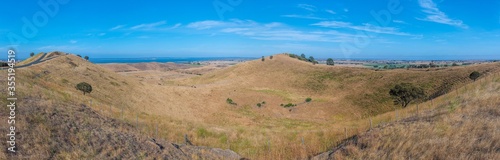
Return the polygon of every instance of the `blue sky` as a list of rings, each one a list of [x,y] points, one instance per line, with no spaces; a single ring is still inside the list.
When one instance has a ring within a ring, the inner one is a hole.
[[[0,13],[0,49],[5,50],[14,47],[23,58],[31,52],[46,52],[56,50],[97,57],[255,57],[285,52],[312,55],[319,58],[365,58],[388,59],[500,59],[500,0],[486,0],[479,2],[467,0],[387,0],[365,1],[361,0],[309,1],[290,0],[286,1],[240,0],[173,1],[161,0],[141,1],[137,0],[103,1],[88,0],[84,1],[70,0],[8,0],[3,2]]]

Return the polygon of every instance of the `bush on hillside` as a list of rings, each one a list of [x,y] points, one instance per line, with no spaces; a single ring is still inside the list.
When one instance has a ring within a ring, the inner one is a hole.
[[[305,99],[305,102],[311,102],[312,100],[313,99],[309,97]]]
[[[80,82],[82,83],[78,83],[76,86],[77,89],[83,92],[84,96],[85,94],[86,93],[91,93],[92,91],[92,86],[89,84],[85,82]]]
[[[481,76],[481,74],[479,72],[476,71],[472,72],[469,76],[469,78],[473,80],[473,81],[477,81],[475,80]]]
[[[334,66],[334,60],[332,58],[328,58],[326,62],[326,65],[329,65]],[[376,68],[379,66],[375,67]]]
[[[285,108],[293,107],[297,105],[295,104],[289,103],[283,106]]]
[[[232,99],[228,98],[226,100],[227,103],[233,105],[237,105],[237,103],[235,103]]]
[[[393,98],[396,105],[400,105],[404,108],[413,101],[415,101],[419,99],[424,98],[425,94],[422,88],[414,86],[413,84],[407,83],[402,83],[394,86],[394,88],[390,89],[389,93],[392,98]]]

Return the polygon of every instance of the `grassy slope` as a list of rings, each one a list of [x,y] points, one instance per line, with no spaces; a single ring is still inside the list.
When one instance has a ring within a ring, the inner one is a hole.
[[[22,65],[27,64],[36,60],[40,58],[43,54],[44,53],[38,53],[40,54],[36,54],[32,57],[30,57],[22,61],[15,65],[21,66],[19,65]]]
[[[461,88],[456,92],[452,92],[435,100],[436,105],[417,117],[413,107],[408,110],[412,117],[399,122],[382,126],[361,134],[353,139],[335,149],[336,152],[327,152],[315,158],[320,159],[500,159],[500,77],[498,75],[485,78],[479,81]],[[423,104],[423,106],[428,105],[432,104]]]
[[[18,87],[22,96],[39,96],[43,99],[73,104],[87,104],[92,100],[91,108],[105,116],[118,119],[130,124],[135,124],[135,118],[141,123],[140,132],[152,136],[157,125],[160,138],[182,143],[184,134],[188,134],[195,144],[232,149],[245,156],[256,159],[305,157],[326,150],[338,141],[344,127],[359,128],[367,116],[390,111],[393,106],[387,94],[387,89],[394,84],[400,82],[412,82],[420,84],[429,91],[445,83],[451,83],[456,79],[463,79],[473,70],[484,71],[498,69],[498,63],[466,67],[459,67],[435,71],[407,70],[376,71],[367,69],[313,65],[277,54],[273,60],[247,62],[212,73],[162,86],[140,82],[134,79],[120,75],[71,55],[58,57],[48,62],[19,70],[17,77]],[[90,94],[85,96],[73,87],[81,81],[89,82],[95,90]],[[300,105],[291,111],[280,107],[279,103],[300,103]],[[226,98],[232,98],[239,106],[234,106],[226,104]],[[307,96],[313,98],[313,103],[302,103]],[[266,101],[264,107],[256,108],[255,103]],[[459,82],[456,87],[467,82],[466,77],[464,82]],[[300,143],[303,138],[306,144]]]
[[[238,155],[231,151],[203,147],[180,145],[173,144],[165,138],[155,134],[150,122],[145,122],[147,113],[138,112],[136,107],[127,106],[131,104],[137,105],[137,102],[128,104],[123,102],[141,101],[136,96],[146,93],[135,87],[143,86],[139,83],[132,81],[85,61],[78,57],[71,55],[57,58],[48,62],[16,70],[16,86],[18,101],[16,125],[18,154],[5,154],[6,150],[0,153],[0,159],[140,159],[223,159],[227,158],[238,159]],[[74,88],[77,83],[83,81],[90,82],[94,88],[93,92],[85,96]],[[1,107],[0,119],[6,123],[9,111],[7,107]],[[7,133],[7,124],[2,122],[0,129],[1,133]],[[7,73],[2,71],[2,85],[5,81]],[[132,121],[132,113],[139,121]],[[0,97],[5,100],[7,96],[3,93]],[[123,120],[120,112],[124,108]],[[5,142],[7,137],[3,136],[1,140]],[[131,85],[125,88],[119,86]],[[88,104],[91,99],[93,104]],[[1,105],[6,105],[4,100]],[[6,89],[0,90],[5,93]]]

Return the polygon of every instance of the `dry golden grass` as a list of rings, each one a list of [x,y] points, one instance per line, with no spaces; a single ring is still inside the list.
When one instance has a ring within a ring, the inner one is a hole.
[[[20,62],[15,65],[22,65],[27,64],[36,60],[40,58],[43,54],[39,53],[40,54],[37,54],[32,57],[27,58],[27,59]]]
[[[492,75],[472,84],[462,87],[455,91],[439,98],[434,101],[434,105],[427,103],[421,105],[431,105],[431,108],[426,109],[417,117],[414,108],[411,107],[401,112],[408,112],[413,113],[411,118],[404,119],[399,122],[381,126],[362,134],[343,145],[339,146],[333,154],[329,152],[315,158],[322,159],[500,159],[500,76],[496,75]],[[331,155],[327,158],[326,154]]]
[[[136,126],[137,131],[148,135],[182,144],[186,133],[194,144],[233,150],[246,157],[254,159],[290,159],[305,158],[327,150],[345,138],[344,128],[349,136],[363,132],[369,125],[368,118],[380,114],[381,116],[372,118],[374,125],[394,120],[392,113],[381,114],[393,110],[392,102],[387,93],[391,86],[400,82],[412,82],[420,85],[430,92],[445,83],[452,83],[453,88],[468,83],[466,78],[471,71],[491,72],[499,70],[499,63],[428,71],[422,70],[399,70],[377,71],[362,68],[334,67],[312,64],[292,59],[284,55],[275,55],[273,60],[245,62],[237,65],[192,78],[177,80],[159,85],[154,81],[140,81],[135,78],[118,74],[98,65],[92,64],[72,55],[67,55],[27,68],[20,69],[16,78],[19,83],[18,87],[22,96],[34,96],[54,101],[61,101],[68,103],[90,105],[92,109],[101,114]],[[85,96],[74,88],[76,84],[83,81],[92,84],[94,91]],[[300,104],[291,110],[280,107],[282,103],[295,103]],[[226,103],[227,97],[232,99],[239,105],[235,106]],[[256,104],[263,101],[267,102],[260,109]],[[314,100],[310,103],[302,103],[308,97]],[[455,82],[454,79],[465,79],[466,81]]]

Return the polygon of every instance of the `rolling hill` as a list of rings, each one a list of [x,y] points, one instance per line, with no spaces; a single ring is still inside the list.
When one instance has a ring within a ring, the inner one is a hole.
[[[389,87],[401,82],[410,82],[424,88],[430,99],[472,82],[468,77],[469,73],[476,70],[484,74],[497,73],[500,69],[500,63],[495,63],[458,67],[433,69],[385,70],[378,71],[370,69],[315,65],[291,58],[284,54],[276,55],[272,59],[248,61],[200,75],[174,80],[167,80],[151,76],[152,81],[141,81],[133,77],[116,73],[106,67],[93,64],[77,56],[63,54],[54,56],[39,64],[17,70],[16,83],[21,97],[29,97],[22,102],[28,106],[24,112],[30,115],[21,126],[37,129],[24,131],[29,134],[42,133],[53,136],[54,141],[79,145],[99,143],[105,139],[109,139],[104,148],[92,152],[102,157],[117,157],[126,151],[135,151],[127,157],[141,157],[138,155],[148,155],[152,157],[161,157],[169,154],[164,152],[158,154],[151,152],[139,153],[148,147],[139,146],[135,148],[125,147],[137,143],[150,143],[152,138],[163,146],[169,146],[168,143],[183,144],[185,135],[196,145],[234,150],[240,155],[254,159],[284,158],[289,159],[300,157],[305,158],[327,150],[341,140],[344,127],[353,130],[363,128],[367,118],[392,112],[394,106],[388,94]],[[31,140],[30,145],[45,144],[32,151],[43,155],[65,156],[69,154],[80,158],[85,148],[71,149],[71,145],[53,150],[43,137]],[[75,84],[88,81],[93,87],[92,93],[85,95],[75,89]],[[130,68],[160,70],[166,67],[159,64],[143,64]],[[82,134],[72,130],[74,125],[85,126]],[[50,115],[62,112],[65,118],[50,119]],[[298,105],[294,107],[285,108],[280,105],[290,103]],[[228,98],[233,100],[237,105],[227,104]],[[98,137],[102,138],[85,140],[85,136]],[[104,138],[115,136],[133,140],[128,141],[118,138]],[[310,103],[304,102],[307,97],[313,98]],[[33,121],[38,123],[33,126],[29,126]],[[69,140],[54,137],[68,137]],[[386,120],[382,118],[378,122]],[[101,130],[95,130],[102,126]]]
[[[313,159],[500,159],[500,116],[500,78],[497,74],[484,78],[480,81],[462,87],[454,93],[450,93],[441,97],[437,98],[435,106],[418,115],[414,109],[409,111],[410,117],[394,123],[382,125],[366,132],[352,137],[333,149],[329,151],[312,158]],[[429,103],[421,105],[434,105]]]

